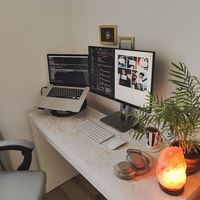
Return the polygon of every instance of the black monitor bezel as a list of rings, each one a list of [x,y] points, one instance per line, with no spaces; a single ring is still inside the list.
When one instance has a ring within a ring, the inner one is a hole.
[[[88,58],[88,54],[53,54],[49,53],[51,54],[47,54],[47,58],[48,68],[49,80],[50,84],[52,84],[58,86],[64,86],[64,84],[60,83],[62,84],[56,83],[52,83],[51,78],[50,72],[50,68],[49,59],[48,60],[49,56],[66,56],[71,57],[69,56],[73,57],[77,57],[82,56],[86,58],[87,58],[88,62],[89,62]],[[88,75],[89,77],[89,74]],[[78,88],[78,85],[77,86]]]

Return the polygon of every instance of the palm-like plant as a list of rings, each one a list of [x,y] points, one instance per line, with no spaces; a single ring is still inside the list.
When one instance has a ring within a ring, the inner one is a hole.
[[[148,100],[149,104],[140,110],[140,116],[132,123],[136,124],[142,124],[142,126],[140,125],[138,131],[132,137],[136,139],[140,139],[145,133],[145,127],[151,124],[156,127],[160,130],[161,134],[166,135],[170,142],[174,141],[178,142],[178,146],[182,147],[185,154],[188,154],[192,152],[196,152],[200,150],[200,141],[198,138],[200,127],[200,83],[198,79],[190,73],[187,67],[183,63],[179,63],[179,65],[172,63],[174,68],[170,70],[170,75],[172,75],[172,79],[169,80],[176,85],[176,91],[171,93],[173,95],[165,99],[157,97],[156,95],[148,95]]]

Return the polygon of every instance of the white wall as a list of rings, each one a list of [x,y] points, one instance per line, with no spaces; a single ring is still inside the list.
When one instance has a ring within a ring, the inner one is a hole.
[[[115,0],[103,0],[99,1],[87,0],[82,1],[76,0],[70,0],[71,10],[70,14],[71,26],[73,31],[73,35],[71,39],[73,42],[75,50],[82,50],[87,51],[87,46],[95,44],[99,45],[99,32],[98,25],[113,24],[118,26],[118,34],[125,36],[135,36],[136,42],[136,49],[148,50],[152,50],[156,52],[156,57],[155,82],[154,86],[156,91],[161,94],[166,95],[171,91],[167,81],[166,71],[170,66],[170,62],[174,62],[183,61],[190,69],[194,73],[198,76],[200,71],[199,65],[200,39],[199,40],[200,30],[199,21],[200,15],[199,11],[200,3],[198,0],[186,1],[188,0],[150,0],[127,0],[123,1]],[[98,106],[101,110],[110,112],[108,111],[118,108],[118,104],[114,104],[96,95],[92,95],[92,104],[96,105],[98,101]]]
[[[31,139],[31,137],[27,117],[27,113],[31,110],[35,108],[39,96],[40,88],[46,84],[48,79],[46,59],[46,54],[49,52],[57,53],[66,52],[70,49],[70,36],[71,30],[68,21],[68,3],[64,0],[19,0],[15,1],[11,0],[1,0],[0,3],[0,80],[0,128],[5,138],[24,138]],[[13,156],[14,164],[17,156]]]
[[[31,139],[31,136],[27,120],[27,113],[36,106],[40,88],[48,81],[46,58],[46,53],[87,53],[87,49],[88,45],[99,45],[99,30],[97,26],[107,24],[114,24],[118,25],[118,31],[119,35],[135,36],[136,40],[136,49],[151,50],[156,51],[156,70],[155,75],[156,83],[156,90],[165,94],[169,94],[170,88],[167,81],[162,77],[166,75],[166,70],[170,65],[170,61],[183,61],[188,65],[192,72],[198,76],[200,71],[199,63],[198,59],[200,50],[200,39],[199,41],[200,29],[199,22],[200,14],[199,10],[200,4],[199,0],[193,0],[189,1],[185,0],[127,0],[123,1],[115,0],[103,0],[99,1],[89,0],[20,0],[16,1],[6,0],[0,0],[0,7],[0,99],[0,129],[3,133],[5,138],[24,138]],[[109,112],[118,109],[118,104],[97,95],[90,94],[89,103],[98,107],[101,111]]]

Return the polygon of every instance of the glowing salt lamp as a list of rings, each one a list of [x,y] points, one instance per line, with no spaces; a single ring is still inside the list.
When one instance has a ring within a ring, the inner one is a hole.
[[[161,189],[165,192],[172,195],[178,195],[182,193],[184,188],[184,185],[186,181],[186,165],[183,153],[182,148],[178,147],[167,147],[161,152],[156,169],[157,176],[160,184]]]

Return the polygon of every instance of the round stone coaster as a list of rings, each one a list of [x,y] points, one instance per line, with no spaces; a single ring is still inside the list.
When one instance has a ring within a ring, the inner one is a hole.
[[[134,178],[135,174],[135,171],[131,164],[126,161],[124,161],[117,163],[114,167],[114,172],[117,177],[124,180],[129,180],[133,178]]]
[[[145,166],[145,162],[141,153],[133,152],[134,153],[130,153],[127,157],[128,162],[136,168],[139,169],[143,169]]]

